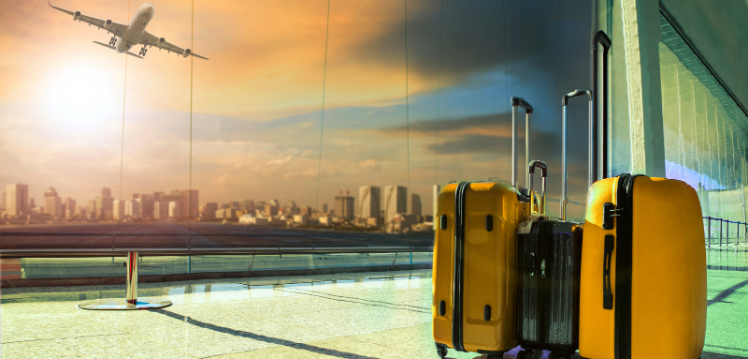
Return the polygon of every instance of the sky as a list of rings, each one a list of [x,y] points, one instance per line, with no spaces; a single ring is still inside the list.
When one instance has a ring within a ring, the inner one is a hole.
[[[333,197],[348,188],[357,197],[359,185],[402,185],[421,195],[425,211],[430,213],[432,185],[455,181],[510,177],[511,131],[510,96],[522,96],[536,108],[531,127],[532,155],[549,163],[549,196],[560,198],[561,96],[575,88],[589,88],[591,6],[589,1],[552,2],[421,0],[400,1],[330,0],[328,37],[328,2],[319,0],[215,2],[195,0],[193,13],[190,1],[157,0],[148,32],[211,59],[185,58],[152,48],[142,60],[95,45],[92,41],[108,42],[110,35],[49,7],[45,1],[2,1],[0,45],[0,139],[0,184],[25,183],[38,204],[49,186],[84,205],[108,186],[116,197],[129,198],[131,194],[191,188],[200,190],[200,203],[275,199],[314,207],[333,203]],[[584,203],[586,194],[587,122],[585,100],[570,104],[570,200]],[[53,5],[124,24],[142,3],[125,1],[57,0]],[[520,122],[519,161],[524,162],[524,115]]]

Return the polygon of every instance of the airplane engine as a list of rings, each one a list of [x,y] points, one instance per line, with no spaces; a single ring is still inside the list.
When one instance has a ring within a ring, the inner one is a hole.
[[[161,39],[160,37],[157,43],[157,47],[160,48],[164,45],[166,41],[165,38],[161,37]]]
[[[185,58],[189,56],[191,54],[191,50],[190,49],[186,49],[183,54],[183,58],[184,56]]]
[[[73,17],[74,21],[78,21],[81,15],[82,15],[80,11],[75,11]]]
[[[106,20],[103,27],[106,29],[110,28],[113,22],[111,22],[113,21],[109,19],[107,20]]]

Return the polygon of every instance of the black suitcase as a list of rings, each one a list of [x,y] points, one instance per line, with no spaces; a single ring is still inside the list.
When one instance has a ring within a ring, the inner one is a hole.
[[[548,219],[544,214],[546,167],[542,161],[533,161],[530,165],[530,177],[536,167],[541,167],[543,174],[543,193],[540,203],[540,214],[535,214],[531,220],[521,224],[518,233],[517,261],[518,265],[517,314],[517,343],[525,349],[518,354],[518,359],[527,358],[533,350],[551,350],[550,358],[567,358],[574,354],[578,348],[579,318],[579,288],[581,268],[582,228],[578,223]]]

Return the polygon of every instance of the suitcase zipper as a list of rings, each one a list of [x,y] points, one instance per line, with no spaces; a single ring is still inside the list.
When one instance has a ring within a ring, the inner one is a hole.
[[[455,193],[455,224],[454,251],[455,255],[454,266],[453,307],[453,314],[452,318],[453,322],[452,339],[454,349],[460,351],[465,351],[463,344],[463,282],[464,257],[465,245],[464,240],[465,194],[471,182],[461,182],[458,186]]]

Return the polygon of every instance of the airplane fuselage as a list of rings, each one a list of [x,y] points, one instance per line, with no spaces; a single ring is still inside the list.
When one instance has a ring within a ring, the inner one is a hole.
[[[125,53],[134,45],[138,44],[145,31],[146,28],[152,19],[155,13],[155,6],[151,3],[145,3],[139,7],[130,22],[129,27],[122,38],[123,39],[116,44],[116,53]]]

